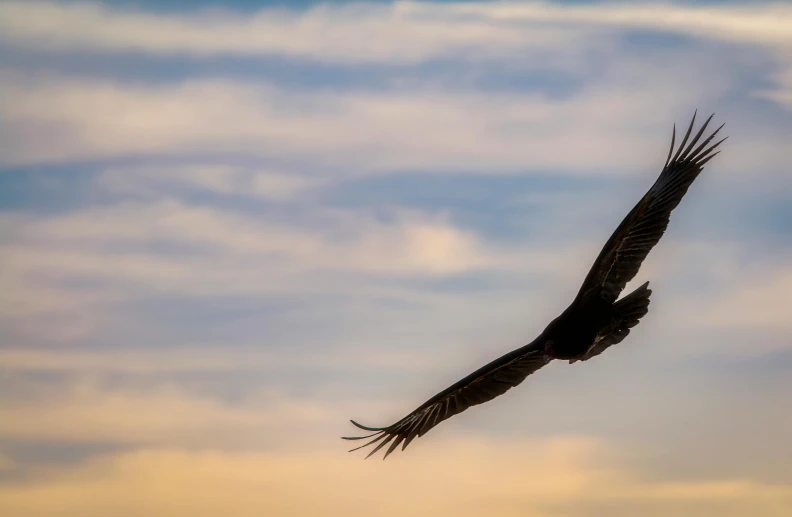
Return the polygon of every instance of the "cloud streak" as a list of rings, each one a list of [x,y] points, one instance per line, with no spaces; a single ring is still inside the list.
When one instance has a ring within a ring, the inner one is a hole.
[[[475,440],[457,440],[438,447],[429,457],[408,463],[395,461],[384,470],[380,462],[358,462],[351,467],[343,456],[324,454],[241,454],[217,452],[187,453],[179,450],[155,449],[102,458],[52,473],[49,477],[26,482],[13,489],[0,489],[0,496],[15,516],[48,516],[64,511],[87,516],[106,515],[108,511],[120,517],[155,510],[166,516],[214,514],[228,510],[236,515],[268,515],[348,514],[362,507],[375,508],[373,515],[479,515],[483,507],[502,515],[545,517],[559,514],[582,517],[607,508],[611,515],[632,515],[636,512],[669,511],[693,516],[720,515],[736,517],[750,511],[754,516],[780,517],[791,502],[789,485],[771,485],[743,479],[716,478],[699,481],[670,482],[646,479],[619,464],[608,444],[582,437],[572,436],[540,441],[510,440],[497,447]],[[394,485],[413,497],[392,499]],[[496,486],[485,481],[494,478],[501,480]]]
[[[749,8],[738,6],[701,7],[666,4],[640,4],[614,3],[591,6],[563,6],[542,2],[519,3],[509,2],[443,3],[398,2],[384,5],[351,4],[347,5],[321,5],[302,11],[267,8],[245,15],[217,10],[178,15],[153,14],[134,10],[115,9],[96,3],[79,2],[66,5],[49,2],[9,2],[0,3],[3,41],[24,47],[61,52],[65,49],[95,52],[138,52],[158,54],[190,54],[204,56],[229,54],[256,55],[281,54],[288,56],[341,62],[408,63],[454,53],[557,46],[576,47],[611,28],[652,29],[733,42],[768,45],[792,44],[788,29],[792,19],[792,10],[781,4],[753,5]]]
[[[787,307],[792,306],[787,143],[791,10],[781,5],[569,4],[500,2],[323,4],[300,9],[159,11],[106,3],[0,1],[0,506],[11,515],[259,515],[416,514],[572,516],[705,515],[781,517],[792,509],[787,441],[790,355]],[[672,124],[685,125],[694,109],[727,124],[728,143],[675,212],[669,230],[634,282],[653,281],[652,309],[626,342],[586,365],[553,364],[519,390],[463,414],[384,465],[347,455],[338,437],[348,431],[347,416],[385,424],[477,367],[533,338],[570,300],[603,242],[655,177],[666,155]]]
[[[212,157],[221,165],[201,176],[230,189],[239,188],[241,179],[220,171],[223,160],[272,161],[272,171],[310,167],[329,177],[367,174],[373,171],[453,169],[484,173],[548,169],[580,173],[591,170],[621,172],[646,164],[645,156],[660,155],[656,133],[667,135],[669,123],[688,117],[695,107],[731,112],[733,141],[728,164],[733,170],[760,165],[780,169],[786,161],[776,129],[766,121],[735,111],[727,102],[746,62],[771,59],[776,68],[768,74],[769,83],[751,94],[787,106],[790,39],[784,30],[791,11],[779,5],[707,8],[673,5],[569,6],[501,3],[350,5],[325,5],[302,11],[265,9],[252,16],[210,13],[171,15],[122,10],[90,3],[0,2],[6,44],[87,51],[198,52],[302,53],[332,59],[359,59],[377,64],[389,87],[341,89],[284,86],[267,78],[186,77],[176,82],[122,81],[7,69],[0,74],[1,165],[154,157],[181,159],[191,156]],[[494,62],[498,71],[538,77],[560,68],[569,82],[583,84],[580,91],[560,95],[552,91],[481,90],[476,82],[491,74]],[[649,28],[724,40],[738,49],[697,44],[653,50],[650,59],[630,51],[621,30]],[[469,62],[469,72],[448,77],[419,69],[388,68],[389,59],[415,61],[482,46],[488,50],[478,60],[465,53],[447,58]],[[263,196],[288,195],[306,186],[300,181],[269,174],[251,187]]]
[[[52,77],[10,77],[1,89],[0,118],[6,126],[2,157],[5,165],[65,161],[128,158],[138,156],[182,158],[191,154],[223,160],[266,160],[308,165],[330,178],[404,169],[465,171],[483,173],[549,169],[579,173],[594,170],[618,173],[648,165],[646,156],[655,156],[658,164],[669,141],[670,111],[679,113],[681,125],[704,98],[710,106],[728,92],[725,68],[686,60],[685,64],[668,63],[677,73],[636,62],[616,64],[600,79],[572,99],[549,99],[545,94],[452,92],[422,88],[388,92],[331,93],[290,91],[276,86],[218,80],[193,80],[178,84],[145,86]],[[778,168],[786,156],[779,153],[775,135],[758,127],[752,136],[748,131],[754,124],[747,120],[736,129],[738,138],[724,165],[732,170],[758,164]],[[300,187],[298,178],[292,184],[258,185],[260,191]],[[755,154],[753,144],[761,144],[767,152]],[[217,170],[214,181],[223,181]]]

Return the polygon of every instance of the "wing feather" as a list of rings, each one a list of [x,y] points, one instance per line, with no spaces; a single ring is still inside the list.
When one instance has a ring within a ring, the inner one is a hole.
[[[367,457],[369,457],[391,442],[383,459],[389,455],[402,443],[402,451],[417,437],[422,436],[443,421],[466,410],[470,407],[492,400],[518,385],[529,375],[538,370],[549,361],[544,355],[544,348],[542,343],[532,343],[507,354],[485,366],[434,396],[408,415],[390,426],[380,428],[365,426],[354,421],[350,421],[359,429],[375,432],[366,436],[342,437],[347,440],[373,439],[361,446],[350,450],[349,452],[372,445],[377,444]]]
[[[667,228],[671,214],[708,161],[718,154],[715,150],[725,138],[711,145],[710,143],[724,125],[719,127],[701,142],[701,138],[711,120],[712,114],[690,140],[695,121],[695,113],[677,151],[673,154],[676,131],[674,126],[668,157],[661,173],[653,185],[623,220],[604,246],[583,283],[578,296],[584,296],[598,287],[606,301],[615,302],[627,283],[634,278],[649,252],[657,244]]]

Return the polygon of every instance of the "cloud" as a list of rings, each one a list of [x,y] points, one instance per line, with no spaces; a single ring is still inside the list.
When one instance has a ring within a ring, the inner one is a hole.
[[[768,99],[789,110],[792,110],[792,45],[789,45],[779,53],[778,58],[779,64],[778,68],[772,75],[770,79],[774,83],[774,87],[759,91],[757,96]]]
[[[661,293],[670,289],[679,295],[672,306],[663,308],[665,318],[684,328],[694,330],[753,329],[757,331],[783,334],[792,331],[789,320],[781,314],[792,301],[792,257],[786,248],[749,255],[748,248],[737,243],[720,241],[674,241],[673,237],[666,236],[644,264],[636,280],[644,279],[653,281],[656,290]],[[785,340],[750,347],[754,353],[763,353],[777,346],[785,346]],[[694,281],[696,286],[686,285]]]
[[[177,201],[165,200],[146,203],[133,202],[78,211],[51,218],[28,218],[22,215],[13,225],[13,241],[26,247],[8,246],[8,267],[23,274],[28,269],[47,264],[78,274],[82,272],[95,275],[122,276],[126,270],[138,280],[150,273],[156,281],[178,280],[189,274],[189,267],[200,267],[222,256],[237,261],[238,266],[259,269],[268,281],[277,283],[276,275],[311,269],[395,274],[444,275],[500,265],[506,260],[481,242],[478,236],[456,227],[441,214],[425,214],[403,210],[394,211],[391,221],[364,214],[339,210],[314,208],[313,218],[324,222],[315,226],[293,223],[276,223],[233,211],[187,204]],[[177,249],[172,254],[149,251],[152,245],[168,244]],[[205,271],[205,285],[212,282],[211,274],[226,276],[221,267]],[[25,253],[42,246],[46,249],[35,258]],[[127,245],[124,253],[115,254],[110,249],[115,245]],[[274,275],[266,271],[267,262],[279,269]],[[184,246],[189,253],[178,253],[178,245]],[[76,255],[85,251],[94,251],[95,260],[88,254]],[[102,266],[99,259],[116,258]]]
[[[0,106],[0,167],[9,192],[0,220],[0,459],[0,506],[11,515],[329,515],[367,512],[377,515],[691,515],[787,515],[791,507],[784,398],[790,388],[788,369],[792,286],[782,207],[790,158],[782,109],[788,102],[792,11],[784,6],[583,5],[491,2],[322,5],[302,10],[161,12],[96,3],[0,1]],[[685,202],[634,284],[650,279],[655,289],[651,311],[627,341],[588,365],[553,364],[523,388],[456,418],[384,464],[349,456],[338,436],[350,431],[346,416],[386,424],[468,372],[534,337],[570,300],[603,241],[647,185],[630,190],[632,170],[651,180],[665,157],[672,123],[683,126],[695,107],[701,116],[715,110],[730,137],[700,192]],[[724,205],[751,220],[726,229],[739,215],[719,221]],[[65,191],[45,191],[38,182],[56,178]],[[591,186],[617,185],[611,195]],[[68,462],[50,451],[68,449]],[[767,202],[755,218],[750,207]]]
[[[412,6],[407,4],[391,7],[360,4],[346,7],[320,6],[302,13],[281,9],[264,9],[251,15],[214,10],[185,17],[109,9],[99,4],[80,3],[67,6],[51,3],[34,4],[10,2],[1,4],[4,39],[9,43],[41,49],[77,49],[97,52],[103,46],[105,50],[206,55],[229,54],[254,55],[281,54],[346,62],[377,62],[381,61],[412,62],[453,50],[471,46],[518,45],[533,41],[564,42],[560,32],[545,29],[532,36],[520,33],[516,28],[503,30],[478,20],[460,20],[451,27],[442,20],[416,19],[411,15]],[[410,39],[402,38],[407,31],[413,35]]]
[[[704,53],[687,52],[685,61],[673,56],[655,58],[650,62],[629,57],[608,63],[600,75],[572,97],[554,98],[546,93],[463,90],[420,84],[383,91],[299,91],[263,81],[233,81],[221,79],[187,79],[178,83],[144,84],[48,75],[5,74],[0,91],[0,121],[3,127],[2,165],[148,157],[177,161],[177,165],[109,171],[107,181],[119,189],[162,172],[161,182],[203,181],[203,187],[237,192],[244,188],[254,195],[270,197],[294,195],[314,183],[395,170],[452,171],[484,174],[548,170],[578,174],[622,174],[632,170],[657,167],[663,162],[672,122],[684,127],[694,108],[717,109],[732,89],[734,69]],[[789,157],[775,126],[746,113],[728,114],[729,107],[726,115],[718,115],[717,122],[729,121],[727,153],[713,162],[732,172],[746,169],[781,170]],[[274,172],[261,171],[261,165],[230,169],[223,163],[258,162]],[[277,170],[310,170],[310,178]]]
[[[0,312],[7,326],[25,335],[70,341],[125,328],[116,316],[123,304],[164,298],[207,299],[212,297],[303,296],[307,304],[313,296],[336,296],[336,307],[347,306],[351,297],[361,302],[382,296],[411,303],[427,301],[407,287],[378,285],[376,279],[440,279],[507,268],[522,271],[524,275],[561,274],[564,262],[547,250],[529,251],[491,243],[474,233],[458,227],[444,215],[394,209],[386,219],[366,212],[311,208],[301,215],[302,221],[276,222],[247,213],[166,200],[158,200],[84,209],[54,216],[8,215],[3,248],[4,266],[0,279],[4,295]],[[362,306],[358,311],[370,313],[373,308]],[[312,309],[303,307],[303,316]]]
[[[614,174],[652,165],[646,156],[655,156],[659,164],[668,142],[671,122],[669,111],[680,113],[680,126],[704,97],[711,106],[728,90],[728,80],[716,77],[724,72],[711,64],[693,65],[667,64],[686,69],[675,75],[638,62],[615,65],[607,76],[571,99],[552,99],[537,93],[454,92],[421,88],[388,92],[297,92],[266,85],[215,80],[189,80],[183,83],[148,86],[52,77],[9,78],[1,88],[0,117],[6,125],[3,158],[7,164],[150,156],[180,158],[188,154],[243,159],[302,161],[326,175],[341,177],[394,169],[455,170],[483,173],[528,170],[608,171]],[[756,163],[775,166],[780,158],[778,149],[761,158],[751,151],[754,143],[778,145],[778,138],[760,127],[751,137],[748,124],[730,148],[727,165],[733,169]],[[300,188],[305,180],[262,177],[251,184],[258,192]],[[239,188],[244,179],[216,171],[210,175],[215,188]]]
[[[143,348],[133,347],[119,347],[92,349],[80,348],[70,348],[66,354],[62,349],[49,350],[6,347],[0,350],[0,367],[10,372],[52,372],[105,375],[118,373],[143,375],[149,374],[196,373],[275,373],[290,369],[298,370],[355,371],[374,369],[383,372],[388,370],[417,371],[433,371],[437,369],[434,353],[421,354],[419,350],[379,350],[376,355],[366,353],[358,347],[334,348],[330,350],[311,350],[296,354],[282,348],[240,345],[235,343],[223,345],[181,346],[174,345]]]
[[[581,6],[564,6],[541,2],[524,3],[490,2],[437,4],[414,2],[398,2],[387,5],[321,5],[302,11],[268,8],[245,14],[216,10],[177,15],[155,14],[138,10],[114,9],[102,4],[81,2],[67,4],[11,1],[0,3],[0,35],[8,43],[25,47],[62,53],[67,49],[94,52],[138,52],[158,54],[219,55],[265,55],[274,54],[339,62],[376,62],[409,63],[458,52],[469,52],[537,47],[582,47],[605,29],[613,28],[662,30],[691,36],[744,43],[772,45],[792,43],[787,29],[792,20],[792,10],[780,4],[753,5],[749,8],[737,6],[700,7],[668,4],[638,4],[616,3]]]
[[[691,310],[686,312],[689,319],[696,320],[699,325],[710,327],[721,325],[726,321],[730,327],[756,328],[764,330],[773,329],[786,332],[792,332],[792,321],[785,316],[792,301],[792,261],[787,257],[781,265],[770,266],[766,263],[762,264],[766,269],[754,272],[751,282],[743,282],[729,293],[716,299],[703,302],[709,305],[708,310],[696,312]],[[745,276],[747,272],[743,271],[740,275]],[[701,306],[701,302],[695,305]],[[783,342],[778,344],[784,346]]]
[[[180,191],[194,191],[275,201],[284,201],[293,199],[306,191],[319,186],[321,182],[295,174],[277,171],[258,170],[226,165],[210,165],[198,163],[192,164],[122,168],[113,168],[103,171],[97,178],[97,183],[108,190],[128,196],[141,195],[151,197],[159,197],[165,192]]]
[[[450,169],[482,173],[548,170],[582,173],[620,173],[648,165],[646,156],[661,157],[671,123],[685,124],[694,108],[724,112],[732,139],[724,166],[734,171],[746,168],[782,169],[789,158],[781,134],[789,129],[734,109],[731,104],[745,74],[766,74],[769,83],[747,93],[784,104],[789,88],[786,80],[790,41],[783,28],[790,11],[782,6],[703,8],[677,5],[565,6],[538,3],[418,4],[321,6],[301,12],[266,9],[252,16],[213,12],[182,16],[113,9],[100,4],[3,2],[7,31],[0,31],[10,41],[102,52],[113,49],[224,52],[224,46],[258,48],[257,38],[278,45],[297,45],[305,37],[308,51],[376,62],[387,88],[343,88],[279,85],[275,77],[236,79],[188,75],[174,82],[152,81],[143,74],[130,81],[78,77],[41,71],[6,69],[0,75],[0,161],[6,166],[32,163],[160,157],[187,162],[193,172],[186,176],[184,165],[110,172],[107,181],[119,188],[131,188],[127,176],[150,177],[161,171],[175,181],[203,181],[202,186],[271,198],[295,195],[319,180],[403,169],[445,171]],[[448,76],[428,70],[403,70],[384,67],[392,53],[407,52],[409,59],[483,41],[494,47],[483,61],[465,59],[465,72]],[[659,28],[733,41],[735,45],[760,44],[734,50],[691,43],[637,52],[623,39],[623,28]],[[482,88],[481,78],[503,75],[505,84],[516,75],[528,84],[547,76],[555,66],[547,63],[564,63],[564,77],[575,87],[568,91],[551,88]],[[596,27],[597,38],[611,38],[596,52],[592,42],[578,42],[579,25]],[[222,164],[223,159],[266,164],[232,170]],[[770,69],[745,71],[768,55],[775,61]],[[312,170],[313,178],[278,171]],[[508,66],[486,67],[498,55]],[[540,28],[560,35],[545,42]],[[214,158],[212,169],[195,157]]]
[[[457,12],[476,14],[496,21],[561,22],[646,29],[658,29],[702,37],[750,43],[792,43],[792,38],[786,28],[792,17],[792,10],[788,6],[772,3],[761,4],[750,8],[736,5],[696,6],[661,3],[613,3],[565,6],[539,2],[497,2],[487,3],[480,2],[468,4],[456,4],[451,8]]]
[[[21,393],[12,399],[0,401],[0,435],[7,440],[40,442],[102,444],[156,444],[182,447],[219,446],[224,443],[231,446],[281,447],[298,439],[306,439],[306,433],[298,433],[300,429],[310,429],[320,424],[325,425],[336,414],[316,400],[290,398],[270,388],[246,394],[245,400],[230,405],[214,398],[192,394],[171,384],[148,386],[136,390],[127,386],[124,390],[109,388],[96,383],[87,377],[75,383],[62,385],[43,400],[26,396],[23,381],[18,384]]]
[[[384,217],[371,211],[304,206],[299,220],[275,220],[248,212],[153,198],[50,215],[7,214],[3,246],[4,266],[0,279],[5,294],[0,310],[8,328],[26,335],[76,342],[79,338],[107,334],[140,335],[139,325],[130,304],[159,300],[264,299],[275,296],[286,297],[299,305],[299,317],[285,314],[267,324],[271,330],[278,324],[296,336],[308,320],[328,330],[354,323],[359,329],[355,342],[371,339],[384,340],[372,328],[393,328],[388,342],[395,344],[406,335],[395,330],[411,321],[410,328],[432,328],[446,337],[433,336],[436,343],[464,339],[471,343],[488,335],[487,328],[500,328],[507,336],[528,324],[540,327],[567,303],[602,243],[586,236],[577,241],[581,229],[570,230],[574,245],[552,241],[498,242],[458,225],[442,213],[393,209]],[[678,299],[664,314],[682,329],[746,328],[757,325],[765,331],[784,331],[788,328],[783,310],[789,297],[782,281],[789,275],[783,252],[768,258],[746,256],[742,247],[717,241],[694,243],[667,237],[650,257],[637,281],[664,279],[664,299]],[[447,290],[431,282],[489,278],[484,288]],[[323,340],[327,346],[341,338],[327,336]],[[247,329],[259,335],[263,329],[257,326]],[[497,312],[482,309],[486,306],[501,307]],[[696,287],[685,286],[695,278]]]
[[[108,456],[53,471],[48,476],[0,486],[0,498],[14,517],[57,515],[64,512],[87,517],[112,514],[117,517],[146,513],[166,516],[211,515],[226,511],[235,515],[347,515],[365,507],[371,515],[479,515],[485,510],[504,516],[592,515],[591,509],[608,509],[608,515],[628,515],[664,512],[697,516],[713,515],[740,516],[749,511],[754,516],[780,517],[789,508],[792,489],[787,485],[770,485],[748,479],[717,477],[705,480],[648,480],[618,464],[609,444],[582,437],[569,436],[546,440],[506,440],[496,445],[472,439],[462,439],[442,444],[409,461],[395,457],[385,464],[329,453],[277,453],[187,452],[176,449],[151,449]],[[396,490],[411,497],[393,497]]]

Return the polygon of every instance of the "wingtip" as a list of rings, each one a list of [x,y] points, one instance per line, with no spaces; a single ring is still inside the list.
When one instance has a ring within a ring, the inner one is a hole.
[[[370,438],[380,433],[374,433],[369,435],[363,436],[345,436],[339,437],[344,440],[353,441]]]
[[[357,427],[362,430],[375,432],[380,431],[387,429],[387,427],[377,428],[373,427],[365,426],[351,419],[350,418],[350,422]]]

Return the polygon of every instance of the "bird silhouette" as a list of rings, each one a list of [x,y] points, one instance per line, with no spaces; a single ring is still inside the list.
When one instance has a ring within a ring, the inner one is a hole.
[[[553,319],[535,340],[494,360],[432,397],[402,419],[386,427],[368,427],[351,420],[356,427],[372,433],[365,436],[342,437],[346,440],[373,439],[349,452],[376,444],[366,459],[390,443],[383,460],[401,444],[403,451],[415,438],[423,435],[443,421],[473,406],[487,402],[517,386],[529,376],[553,360],[586,361],[625,339],[648,311],[651,292],[647,282],[620,299],[620,295],[629,281],[634,278],[651,249],[657,244],[667,228],[672,210],[677,206],[706,163],[719,153],[714,151],[726,138],[709,145],[723,125],[699,142],[714,114],[710,116],[688,144],[696,116],[695,112],[684,138],[674,154],[676,130],[674,125],[669,153],[661,173],[653,185],[627,215],[604,245],[572,303],[557,318]]]

